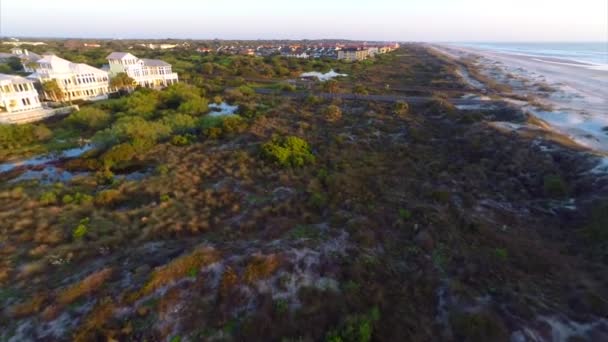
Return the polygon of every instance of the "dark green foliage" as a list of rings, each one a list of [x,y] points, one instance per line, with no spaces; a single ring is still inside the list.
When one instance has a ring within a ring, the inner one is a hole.
[[[605,246],[608,242],[608,201],[595,206],[591,213],[589,222],[585,228],[584,231],[587,236],[594,244],[601,245]]]
[[[309,144],[304,140],[298,137],[293,136],[289,136],[284,138],[275,138],[268,142],[262,145],[262,152],[263,156],[270,160],[275,162],[284,167],[300,167],[310,163],[314,163],[315,158],[311,151]]]
[[[368,342],[372,340],[374,323],[380,320],[380,313],[377,308],[373,308],[369,313],[365,314],[348,316],[338,329],[329,332],[326,337],[326,341],[331,342]]]
[[[567,196],[568,192],[568,187],[566,183],[563,178],[558,175],[548,175],[543,178],[543,187],[545,194],[550,197],[562,197]]]
[[[458,313],[450,315],[450,322],[454,335],[458,341],[476,342],[495,341],[507,341],[508,337],[506,329],[503,324],[494,317],[488,314],[480,313]]]

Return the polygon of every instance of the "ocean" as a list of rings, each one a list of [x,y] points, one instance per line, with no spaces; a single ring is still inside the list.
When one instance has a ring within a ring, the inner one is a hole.
[[[527,43],[455,43],[454,45],[513,54],[530,56],[542,58],[556,58],[590,65],[596,68],[608,69],[608,42],[584,42],[574,43],[570,42],[556,43]]]

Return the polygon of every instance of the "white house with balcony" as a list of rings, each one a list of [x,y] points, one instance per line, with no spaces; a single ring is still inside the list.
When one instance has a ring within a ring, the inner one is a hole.
[[[27,76],[31,79],[37,79],[43,84],[48,81],[55,80],[63,93],[65,100],[86,100],[93,101],[107,98],[109,90],[109,76],[107,72],[89,65],[80,63],[73,63],[54,55],[44,55],[43,58],[37,61],[38,65],[34,74]],[[47,98],[54,100],[52,94],[46,94]]]
[[[23,77],[12,75],[0,74],[0,116],[7,113],[13,113],[30,111],[40,109],[42,108],[36,88],[34,86],[34,82]]]
[[[114,52],[107,57],[109,64],[109,73],[112,78],[120,73],[125,73],[134,80],[140,86],[150,88],[162,88],[178,82],[178,74],[172,72],[172,66],[162,60],[150,59],[141,59],[129,53],[121,52]]]

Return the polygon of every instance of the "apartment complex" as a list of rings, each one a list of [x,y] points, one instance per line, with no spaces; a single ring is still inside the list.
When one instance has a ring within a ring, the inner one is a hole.
[[[73,63],[54,55],[44,55],[43,58],[37,61],[38,65],[36,72],[29,76],[30,79],[37,79],[42,85],[46,82],[55,80],[67,100],[95,100],[107,98],[109,90],[109,76],[107,72],[82,63]],[[52,100],[60,100],[52,94],[45,94],[45,98]]]
[[[14,113],[30,111],[40,109],[42,108],[37,91],[34,86],[34,81],[18,76],[12,75],[0,74],[0,116],[4,113]]]
[[[171,65],[161,60],[149,59],[141,59],[129,53],[121,52],[114,52],[107,57],[109,64],[109,74],[113,77],[120,73],[125,73],[130,77],[134,79],[138,86],[153,88],[161,88],[178,82],[178,77],[177,73],[173,73]]]
[[[373,57],[379,54],[383,54],[388,53],[395,50],[400,47],[398,43],[393,45],[379,46],[369,46],[347,47],[340,50],[339,49],[337,58],[340,60],[351,61],[355,61],[364,60],[368,58]]]
[[[363,60],[369,57],[369,52],[367,49],[361,48],[346,48],[339,51],[338,52],[338,60],[354,61]]]

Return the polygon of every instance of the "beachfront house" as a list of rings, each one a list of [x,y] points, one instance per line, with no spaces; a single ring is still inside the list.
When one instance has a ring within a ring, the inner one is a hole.
[[[172,72],[172,66],[162,60],[150,59],[141,59],[129,53],[121,52],[114,52],[107,57],[109,64],[109,71],[111,78],[120,73],[125,73],[130,77],[135,80],[136,84],[143,87],[152,88],[162,88],[178,82],[178,74]]]
[[[18,76],[12,75],[0,74],[0,117],[8,114],[38,110],[42,108],[37,90],[34,86],[34,81]]]
[[[35,72],[27,77],[31,79],[37,79],[43,86],[46,82],[55,81],[59,87],[63,96],[56,94],[44,93],[46,99],[54,101],[67,100],[86,100],[93,101],[107,98],[109,90],[109,76],[107,72],[97,68],[81,63],[73,63],[57,56],[49,54],[37,61],[38,66]]]

